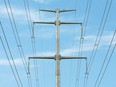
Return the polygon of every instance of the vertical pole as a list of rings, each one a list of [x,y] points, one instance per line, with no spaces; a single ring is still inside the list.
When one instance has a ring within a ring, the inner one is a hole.
[[[59,23],[60,25],[59,20],[59,16],[60,10],[58,9],[56,9],[56,87],[60,87],[60,36],[59,31],[60,33],[59,28]]]
[[[59,16],[60,12],[64,12],[75,11],[73,10],[64,10],[56,9],[55,11],[53,10],[40,10],[42,11],[51,12],[55,12],[56,14],[56,21],[54,22],[35,22],[33,23],[46,24],[55,24],[56,26],[56,54],[54,58],[55,58],[56,62],[56,87],[60,87],[60,62],[61,58],[60,51],[60,29],[59,28],[60,24],[80,24],[82,23],[74,22],[60,22],[59,20]],[[36,59],[37,58],[38,59],[42,58],[47,59],[51,58],[49,57],[37,57],[39,58],[36,57],[32,57]],[[73,57],[73,59],[81,59],[78,57]],[[65,57],[64,59],[71,59],[69,57]],[[84,59],[83,57],[82,59]],[[82,36],[81,37],[82,39]]]
[[[56,9],[56,55],[60,55],[60,37],[59,24],[60,26],[59,20],[59,16],[60,10],[58,9]]]

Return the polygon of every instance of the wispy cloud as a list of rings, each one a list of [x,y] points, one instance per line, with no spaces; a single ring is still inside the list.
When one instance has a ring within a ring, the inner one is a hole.
[[[84,43],[83,52],[86,52],[94,50],[93,49],[94,43],[92,43],[90,42],[96,39],[96,36],[86,36],[86,40],[90,40]],[[61,49],[61,55],[71,56],[72,55],[78,55],[79,51],[80,50],[76,47],[72,47],[74,48]],[[109,45],[109,44],[111,40],[113,35],[111,34],[109,35],[104,35],[102,38],[100,47],[104,46],[105,45]],[[55,55],[55,51],[47,51],[45,52],[40,52],[36,54],[39,56],[54,56]],[[18,66],[22,66],[23,64],[21,58],[16,58],[18,59],[14,59],[15,64]],[[9,63],[7,59],[1,59],[0,61],[0,65],[4,65],[9,66]],[[116,38],[115,36],[114,43],[116,43]],[[12,60],[10,60],[10,61],[13,65]]]
[[[26,17],[27,19],[26,14],[26,13],[25,9],[19,8],[13,6],[12,8],[13,14],[16,20],[23,20],[23,21],[27,20]],[[38,14],[39,16],[39,12],[35,11],[34,9],[30,9],[30,13],[32,21],[33,20],[37,20],[39,18]],[[1,6],[0,7],[0,13],[2,18],[7,18],[8,14],[6,8],[7,7]],[[9,13],[11,14],[10,8],[8,8]]]
[[[55,0],[34,0],[35,2],[43,4],[42,3],[43,3],[46,4],[44,3],[49,3]]]
[[[22,66],[23,64],[21,59],[19,57],[18,59],[14,59],[14,61],[17,67],[18,66]],[[7,59],[0,59],[0,65],[9,66],[9,63]],[[13,66],[13,61],[11,60],[10,61],[10,62]]]
[[[74,48],[61,49],[61,55],[64,55],[67,56],[65,55],[69,56],[74,55],[78,55],[79,51],[78,47],[72,47]],[[40,52],[36,54],[39,56],[54,56],[55,55],[55,51],[47,51],[45,52]],[[85,49],[84,47],[83,52],[91,51],[92,49],[92,48],[91,44],[85,44]]]
[[[44,0],[33,0],[36,2],[40,3],[44,3],[46,1]]]

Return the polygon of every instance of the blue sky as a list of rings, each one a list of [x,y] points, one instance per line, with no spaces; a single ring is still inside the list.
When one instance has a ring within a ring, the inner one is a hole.
[[[60,20],[62,21],[77,22],[82,22],[83,24],[84,29],[86,28],[84,39],[82,54],[87,57],[88,61],[88,66],[91,59],[92,52],[95,45],[95,41],[97,37],[98,30],[102,29],[100,31],[101,33],[104,28],[102,36],[99,43],[96,55],[95,55],[93,63],[90,71],[89,72],[87,85],[88,87],[98,87],[98,86],[100,79],[98,80],[97,85],[95,86],[96,81],[103,63],[104,59],[107,58],[102,72],[100,75],[101,79],[101,77],[110,57],[110,55],[116,43],[116,35],[115,35],[109,52],[107,57],[106,56],[109,46],[115,30],[116,30],[116,21],[115,17],[116,13],[115,11],[116,7],[116,2],[115,0],[108,0],[108,6],[106,9],[105,15],[102,23],[101,29],[100,27],[100,25],[107,0],[71,0],[73,1],[65,0],[9,0],[12,10],[17,29],[21,44],[20,44],[23,49],[24,55],[26,59],[26,64],[28,61],[28,57],[33,56],[32,43],[31,39],[32,35],[30,32],[27,19],[26,12],[24,4],[24,1],[28,1],[30,12],[31,21],[33,22],[38,21],[55,21],[56,16],[55,13],[41,12],[39,12],[39,9],[50,9],[54,10],[58,8],[62,10],[63,9],[76,9],[76,12],[72,12],[62,13],[60,15]],[[18,48],[21,49],[17,45],[13,32],[7,11],[5,5],[4,0],[0,0],[0,22],[1,22],[8,42],[13,58],[23,85],[23,87],[29,87],[28,85],[27,74],[25,71],[21,56],[19,52]],[[84,85],[84,78],[86,70],[86,61],[84,60],[61,60],[61,87],[87,87],[85,86]],[[35,25],[34,28],[35,37],[36,53],[37,56],[50,56],[55,55],[56,45],[56,29],[55,25]],[[30,70],[32,82],[32,87],[37,87],[36,83],[36,79],[39,79],[38,83],[40,87],[55,87],[55,60],[36,60],[37,62],[37,67],[34,66],[34,60],[30,60]],[[78,56],[80,53],[79,48],[81,32],[81,26],[79,25],[60,25],[60,47],[61,55],[68,56]],[[0,87],[18,87],[15,79],[11,69],[1,41],[0,42]],[[108,87],[112,86],[114,87],[116,85],[115,81],[116,81],[115,75],[116,71],[115,67],[116,65],[116,58],[115,60],[116,55],[116,51],[115,48],[107,68],[107,69],[101,82],[99,86],[100,87]],[[1,26],[0,27],[0,36],[2,39],[6,49],[12,65],[14,71],[16,72],[9,52],[8,49]],[[90,3],[90,1],[92,1],[89,15],[88,17],[87,26],[85,25],[84,20],[86,11],[87,3],[91,4]],[[8,7],[8,11],[9,11],[12,23],[13,23],[13,21],[10,8],[8,2],[8,0],[5,0]],[[35,78],[35,69],[38,70],[38,77],[36,76]],[[110,4],[111,1],[112,1],[108,16],[107,15],[107,14]],[[107,17],[106,24],[105,21],[106,15]],[[100,37],[101,36],[98,36],[98,41]],[[15,29],[15,33],[16,35],[16,31]],[[26,6],[27,8],[27,3]],[[13,26],[14,28],[14,23]]]

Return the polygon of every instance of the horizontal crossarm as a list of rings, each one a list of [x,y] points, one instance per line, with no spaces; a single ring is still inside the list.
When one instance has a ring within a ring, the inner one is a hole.
[[[29,57],[29,59],[55,59],[55,56],[37,56],[35,57]]]
[[[87,59],[87,57],[83,57],[79,56],[81,57],[75,56],[62,56],[61,59]]]
[[[60,24],[78,24],[82,25],[82,23],[76,22],[60,22]]]
[[[58,21],[59,26],[61,24],[78,24],[82,25],[82,23],[76,22],[62,22]],[[56,24],[58,22],[54,21],[56,22],[33,22],[33,24]]]
[[[33,24],[55,24],[55,22],[33,22]]]
[[[73,10],[60,10],[60,12],[65,12],[76,11],[76,9],[71,9]]]
[[[57,57],[55,56],[38,56],[34,57],[29,57],[29,59],[55,59]],[[87,57],[83,57],[79,56],[81,57],[75,56],[61,56],[61,59],[87,59]]]
[[[68,10],[64,10],[66,9],[62,10],[59,10],[59,12],[67,12],[76,11],[76,9]],[[39,11],[52,12],[54,12],[55,14],[56,10],[47,10],[39,9]]]
[[[55,12],[57,11],[51,10],[47,10],[39,9],[39,11],[51,12]]]

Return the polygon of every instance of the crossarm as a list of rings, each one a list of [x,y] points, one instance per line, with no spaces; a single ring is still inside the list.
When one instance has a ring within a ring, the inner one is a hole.
[[[83,57],[71,56],[62,56],[61,59],[87,59],[87,57]]]
[[[33,24],[55,24],[55,22],[33,22]]]
[[[60,22],[60,24],[78,24],[82,25],[82,23],[76,22]]]
[[[39,9],[39,11],[51,12],[56,12],[53,10],[47,10]]]
[[[55,59],[55,56],[38,56],[36,57],[29,57],[29,59]]]

